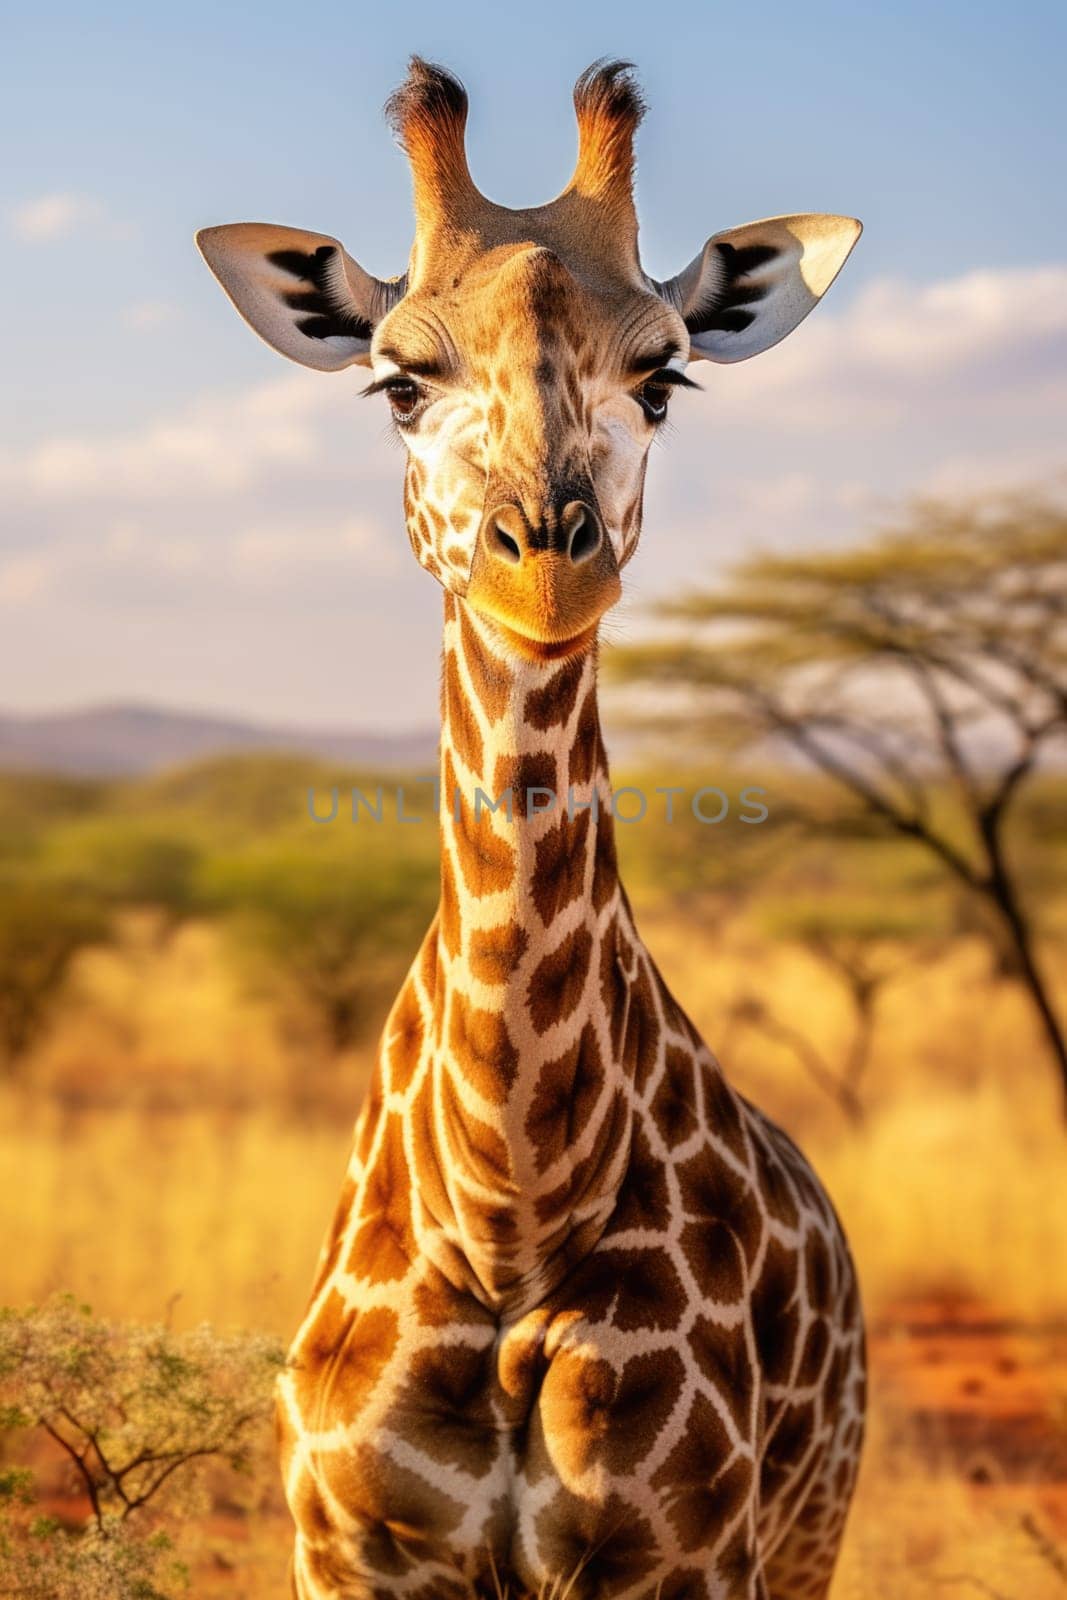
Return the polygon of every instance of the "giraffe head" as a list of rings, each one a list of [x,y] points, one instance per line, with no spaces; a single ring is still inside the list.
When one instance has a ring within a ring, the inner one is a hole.
[[[620,574],[639,538],[647,451],[691,360],[733,363],[773,346],[799,323],[837,276],[861,229],[852,218],[808,214],[770,219],[713,235],[683,272],[661,284],[640,266],[632,186],[634,137],[644,106],[626,63],[597,63],[580,76],[574,94],[580,144],[573,177],[555,201],[518,211],[487,201],[471,179],[465,152],[466,92],[449,72],[416,58],[387,112],[413,169],[416,233],[407,273],[388,281],[372,277],[333,237],[270,225],[242,224],[204,229],[197,237],[203,255],[244,318],[276,350],[309,367],[333,371],[357,362],[374,370],[369,392],[384,394],[407,449],[405,508],[410,540],[420,564],[500,629],[505,647],[535,658],[571,654],[591,643],[600,617],[620,595]]]

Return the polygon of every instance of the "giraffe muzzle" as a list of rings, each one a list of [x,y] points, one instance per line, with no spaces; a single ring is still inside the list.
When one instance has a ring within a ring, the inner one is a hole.
[[[573,499],[554,515],[535,527],[515,502],[501,503],[484,513],[466,598],[476,610],[500,624],[519,646],[536,655],[560,655],[591,641],[600,618],[621,596],[621,584],[614,552],[596,508],[587,502]]]

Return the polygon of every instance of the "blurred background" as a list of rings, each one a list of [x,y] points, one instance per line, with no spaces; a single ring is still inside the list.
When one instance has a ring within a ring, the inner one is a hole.
[[[470,89],[473,176],[499,202],[538,203],[565,185],[574,156],[570,84],[595,56],[635,59],[652,109],[638,140],[644,266],[667,277],[716,230],[773,213],[815,209],[860,215],[867,231],[825,304],[783,345],[744,367],[701,369],[650,463],[644,539],[604,638],[605,722],[617,783],[765,789],[766,823],[647,820],[619,830],[624,870],[643,932],[668,981],[739,1087],[790,1129],[825,1178],[857,1251],[871,1321],[873,1382],[870,1446],[834,1596],[1048,1598],[1067,1591],[1067,477],[1067,230],[1062,203],[1064,9],[1054,5],[733,6],[681,2],[668,13],[625,3],[375,7],[209,7],[43,6],[8,20],[0,121],[17,158],[0,178],[4,256],[0,570],[0,1227],[8,1241],[0,1297],[16,1308],[70,1291],[115,1329],[164,1320],[179,1333],[207,1320],[233,1338],[288,1337],[299,1320],[385,1011],[437,901],[435,828],[310,823],[307,795],[402,783],[434,765],[440,593],[410,558],[400,510],[401,455],[357,371],[328,377],[288,367],[242,327],[193,250],[195,227],[263,219],[334,233],[374,273],[402,271],[411,234],[407,172],[380,115],[412,49],[453,66]],[[282,1600],[287,1526],[263,1439],[250,1495],[206,1479],[184,1535],[193,1591]],[[77,1541],[88,1517],[85,1484],[26,1407],[0,1434],[0,1512],[11,1526],[0,1593],[63,1595],[54,1561],[45,1578],[4,1463],[28,1461],[57,1538]],[[0,1338],[0,1378],[18,1398],[19,1369]],[[153,1571],[156,1595],[181,1593],[181,1576]],[[53,1319],[41,1361],[73,1338]]]

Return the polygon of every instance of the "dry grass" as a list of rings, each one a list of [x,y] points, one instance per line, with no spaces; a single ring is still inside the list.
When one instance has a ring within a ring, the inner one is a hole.
[[[1050,1318],[1067,1316],[1067,1146],[1055,1081],[1028,1010],[1013,984],[991,981],[984,947],[964,944],[939,961],[904,973],[884,995],[869,1073],[869,1115],[859,1131],[849,1125],[832,1102],[807,1079],[790,1051],[730,1025],[729,1000],[746,987],[760,990],[783,1016],[801,1024],[831,1058],[841,1051],[848,1025],[841,990],[826,969],[802,952],[761,942],[743,926],[697,945],[674,921],[646,918],[642,929],[672,987],[720,1056],[732,1082],[797,1136],[831,1191],[858,1257],[868,1310],[875,1316],[902,1299],[949,1293],[994,1305],[1007,1317]]]
[[[364,1054],[328,1061],[271,996],[253,992],[228,962],[217,931],[195,923],[171,934],[157,918],[129,918],[118,946],[82,958],[64,1010],[28,1067],[25,1088],[0,1095],[0,1232],[7,1241],[2,1299],[26,1303],[58,1287],[76,1292],[104,1315],[156,1319],[174,1302],[175,1322],[258,1327],[286,1335],[298,1320],[345,1161],[350,1125],[367,1075]],[[790,1053],[729,1026],[730,1001],[745,987],[758,989],[833,1056],[846,1036],[845,1005],[831,975],[798,951],[767,942],[742,922],[696,939],[676,919],[647,915],[642,928],[675,992],[720,1051],[734,1081],[798,1135],[831,1188],[854,1244],[873,1319],[935,1294],[992,1308],[998,1316],[1046,1321],[1067,1316],[1067,1214],[1063,1133],[1052,1082],[1024,1007],[1010,985],[992,981],[983,949],[967,946],[903,978],[886,992],[870,1069],[870,1116],[857,1132],[804,1076]],[[1067,1495],[1022,1474],[992,1487],[971,1484],[960,1456],[902,1432],[899,1401],[879,1387],[877,1343],[871,1442],[834,1600],[918,1600],[922,1597],[1052,1600],[1067,1590],[1052,1558],[1067,1539]],[[207,1555],[195,1592],[283,1600],[286,1527],[281,1512],[235,1530],[247,1548],[247,1570],[238,1572]],[[310,1102],[330,1114],[299,1117],[292,1108]]]
[[[193,924],[169,935],[151,918],[128,919],[120,944],[82,957],[66,1009],[30,1066],[31,1091],[0,1096],[0,1153],[13,1181],[0,1192],[0,1227],[26,1244],[7,1268],[6,1297],[22,1301],[65,1286],[90,1299],[103,1314],[155,1315],[172,1296],[181,1295],[181,1315],[288,1329],[298,1313],[346,1156],[349,1132],[370,1064],[365,1052],[327,1060],[302,1033],[287,1034],[268,996],[247,992],[214,928]],[[788,1050],[731,1027],[728,1001],[746,986],[759,988],[833,1054],[846,1026],[843,1001],[833,977],[803,953],[760,941],[745,926],[695,942],[674,921],[646,917],[644,931],[668,980],[721,1055],[734,1082],[799,1137],[830,1188],[854,1242],[872,1315],[902,1299],[952,1291],[1024,1318],[1067,1315],[1067,1256],[1063,1134],[1053,1084],[1024,1005],[1010,984],[990,982],[984,950],[967,947],[900,980],[886,994],[870,1072],[870,1116],[857,1131],[806,1077]],[[294,1116],[292,1104],[318,1103],[318,1117]]]
[[[1026,1506],[1005,1504],[1005,1498],[972,1488],[950,1469],[930,1471],[918,1456],[909,1464],[883,1459],[874,1443],[868,1451],[832,1593],[833,1600],[983,1600],[1060,1600],[1066,1584],[1029,1529],[1049,1522]]]
[[[158,1318],[173,1301],[176,1324],[191,1325],[206,1318],[222,1326],[249,1326],[290,1335],[301,1315],[321,1236],[332,1212],[346,1157],[346,1134],[323,1126],[285,1126],[274,1113],[103,1111],[68,1113],[9,1095],[0,1102],[0,1164],[8,1178],[0,1194],[0,1230],[20,1245],[4,1261],[4,1299],[19,1304],[39,1299],[54,1286],[73,1292],[107,1317]]]

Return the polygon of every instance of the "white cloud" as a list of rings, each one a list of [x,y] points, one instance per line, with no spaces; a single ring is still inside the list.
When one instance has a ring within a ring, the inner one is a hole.
[[[753,477],[743,475],[733,481],[727,480],[720,491],[736,508],[739,524],[756,536],[761,529],[769,533],[785,527],[809,526],[816,519],[829,513],[842,514],[859,524],[877,514],[879,501],[868,484],[846,477],[830,481],[823,475],[809,471],[784,473]]]
[[[988,384],[1011,391],[1019,404],[1033,404],[1049,379],[1043,365],[1053,351],[1061,355],[1052,393],[1062,399],[1067,390],[1067,266],[1055,265],[1041,268],[986,270],[923,286],[885,279],[870,284],[845,312],[834,316],[831,298],[793,336],[759,358],[719,372],[705,365],[695,370],[709,390],[718,425],[774,424],[788,429],[817,430],[830,426],[847,431],[871,425],[897,425],[930,400],[929,386],[971,410],[989,402]]]
[[[1041,484],[1051,492],[1063,492],[1067,482],[1063,444],[1030,445],[1021,443],[1014,446],[980,452],[964,452],[947,456],[917,487],[924,494],[947,499],[963,499],[990,491],[1005,491]],[[1066,407],[1061,414],[1067,415]]]
[[[297,527],[257,527],[241,533],[230,544],[226,555],[235,573],[258,586],[273,587],[287,582],[294,570],[313,568],[328,574],[329,569],[369,571],[382,575],[395,572],[400,565],[397,541],[372,518],[352,516],[310,525],[303,519]]]
[[[696,564],[705,577],[711,566],[758,549],[846,543],[895,518],[901,502],[918,492],[965,496],[1025,483],[1045,485],[1063,465],[1063,419],[1067,412],[1067,264],[1040,268],[978,271],[926,285],[883,281],[869,286],[847,308],[835,313],[833,292],[792,337],[752,362],[718,368],[704,362],[692,368],[706,392],[673,401],[675,426],[665,454],[650,466],[644,546],[631,582],[650,593],[674,588]]]
[[[23,203],[12,210],[9,215],[10,226],[17,238],[27,243],[42,243],[65,237],[85,228],[102,223],[107,215],[100,201],[89,195],[69,192],[43,194]]]
[[[73,437],[49,439],[24,454],[0,453],[0,484],[10,496],[40,505],[101,499],[113,503],[169,499],[176,493],[192,496],[212,491],[248,490],[261,476],[282,470],[311,472],[322,446],[313,421],[330,400],[330,387],[319,375],[297,374],[235,393],[204,396],[170,416],[147,421],[143,426],[107,438]]]
[[[123,324],[134,331],[149,332],[174,321],[179,314],[178,307],[171,302],[146,300],[134,303],[124,308],[121,314]]]
[[[0,608],[83,590],[87,582],[116,592],[120,586],[148,596],[171,584],[173,594],[227,595],[292,597],[296,586],[336,585],[354,577],[394,577],[402,568],[405,541],[375,519],[341,513],[333,517],[322,514],[300,517],[294,524],[238,521],[235,525],[183,532],[169,523],[161,526],[154,513],[145,521],[124,516],[92,539],[69,536],[54,539],[44,549],[21,551],[0,560]]]
[[[56,555],[51,552],[47,554],[31,552],[17,554],[7,559],[0,557],[0,607],[10,607],[21,606],[42,596],[47,592],[58,570]]]

